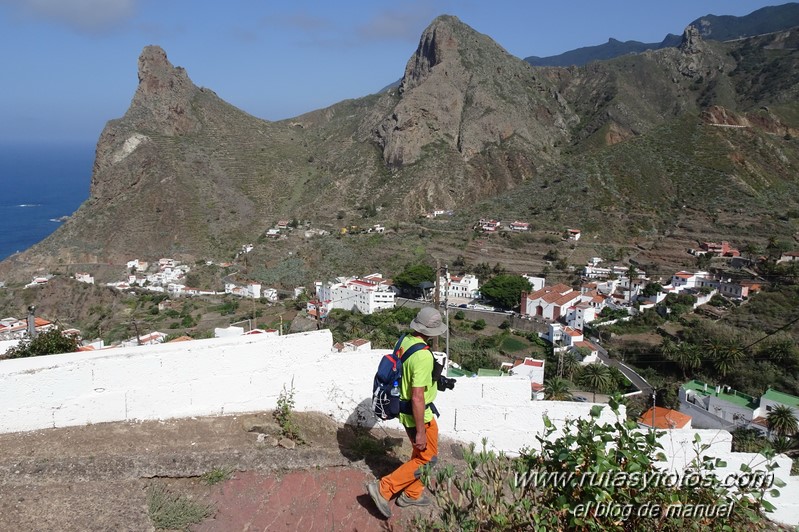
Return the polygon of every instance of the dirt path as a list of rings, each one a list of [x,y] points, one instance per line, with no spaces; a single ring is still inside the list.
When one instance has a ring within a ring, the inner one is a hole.
[[[214,505],[216,514],[191,529],[200,531],[265,530],[406,530],[416,511],[404,511],[393,505],[394,517],[387,522],[379,517],[363,487],[366,482],[395,468],[411,451],[402,433],[377,430],[357,432],[318,414],[296,414],[308,444],[289,449],[271,445],[270,440],[279,430],[268,413],[249,415],[184,419],[161,422],[113,423],[0,435],[0,529],[25,531],[154,530],[148,511],[147,494],[151,486],[159,484],[174,492]],[[209,486],[201,476],[222,469],[232,472],[229,479]],[[442,460],[455,460],[458,447],[442,441]],[[266,434],[266,442],[258,442],[258,433]]]

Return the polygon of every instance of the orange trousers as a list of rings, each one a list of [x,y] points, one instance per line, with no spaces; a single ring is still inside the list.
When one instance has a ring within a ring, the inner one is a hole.
[[[424,451],[419,451],[414,447],[410,460],[399,467],[392,473],[380,479],[379,488],[381,494],[387,501],[404,490],[407,497],[414,499],[420,498],[425,487],[419,479],[421,474],[420,467],[429,463],[434,464],[437,460],[438,436],[438,427],[434,417],[430,422],[425,424],[426,428],[427,446]],[[416,427],[405,428],[412,445],[415,441]]]

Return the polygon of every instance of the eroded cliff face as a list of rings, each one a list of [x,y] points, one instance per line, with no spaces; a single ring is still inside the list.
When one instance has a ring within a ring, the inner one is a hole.
[[[185,70],[170,63],[164,50],[157,46],[146,46],[138,59],[138,85],[130,106],[122,119],[108,121],[98,141],[91,187],[92,199],[103,201],[110,200],[126,190],[137,187],[142,181],[143,171],[155,164],[154,160],[141,160],[136,164],[124,163],[126,159],[134,154],[138,160],[143,152],[154,152],[152,145],[156,137],[173,137],[196,132],[201,129],[201,122],[190,104],[200,90],[193,84]]]
[[[491,145],[500,145],[513,137],[533,151],[540,151],[540,159],[547,159],[545,148],[552,155],[554,145],[567,136],[569,127],[577,119],[549,81],[536,75],[530,66],[509,54],[489,38],[476,32],[452,16],[443,16],[436,19],[424,32],[416,52],[409,60],[399,90],[399,100],[391,113],[374,129],[374,137],[382,149],[384,161],[394,167],[409,165],[418,161],[427,147],[439,145],[449,147],[468,162]]]

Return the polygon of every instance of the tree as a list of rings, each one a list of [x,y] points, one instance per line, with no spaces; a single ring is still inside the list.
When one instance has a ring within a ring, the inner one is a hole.
[[[799,424],[795,415],[790,407],[783,405],[776,405],[767,415],[767,424],[769,431],[776,434],[781,437],[788,436],[793,436],[799,429]]]
[[[596,393],[605,391],[609,389],[613,382],[611,374],[607,366],[597,363],[587,365],[583,368],[580,374],[579,380],[581,384],[589,388],[593,393],[593,402],[596,402]]]
[[[632,299],[633,282],[637,277],[638,272],[634,264],[629,264],[626,274],[628,279],[628,301],[631,301]]]
[[[544,387],[545,399],[559,401],[570,401],[573,397],[570,388],[570,382],[563,378],[555,377],[544,382]]]
[[[518,275],[504,274],[500,274],[493,278],[482,286],[481,293],[499,307],[507,309],[512,309],[520,305],[521,297],[522,292],[529,291],[531,287],[530,283],[525,278]]]
[[[671,350],[669,359],[678,364],[683,373],[683,378],[687,380],[687,375],[688,371],[692,371],[700,367],[701,363],[701,359],[698,348],[693,344],[685,343],[675,344],[673,350]]]
[[[661,292],[662,290],[662,284],[655,282],[653,283],[649,283],[643,288],[642,295],[645,297],[651,297]]]
[[[404,293],[415,294],[420,291],[419,285],[424,282],[434,282],[435,278],[435,271],[433,267],[425,264],[408,265],[403,272],[394,277],[394,282]]]
[[[751,263],[757,255],[761,254],[761,250],[755,243],[749,242],[743,247],[742,251],[747,257]]]
[[[572,353],[566,352],[561,354],[562,358],[562,364],[563,376],[571,380],[574,379],[575,374],[577,374],[581,367],[580,362],[574,357]]]
[[[34,338],[25,338],[16,346],[6,351],[5,355],[9,358],[19,358],[76,352],[80,345],[76,336],[70,335],[64,335],[60,328],[54,328],[40,333]]]
[[[705,353],[709,356],[715,369],[722,377],[726,376],[732,366],[742,358],[743,353],[732,344],[729,340],[716,337],[717,338],[709,338],[704,344]]]

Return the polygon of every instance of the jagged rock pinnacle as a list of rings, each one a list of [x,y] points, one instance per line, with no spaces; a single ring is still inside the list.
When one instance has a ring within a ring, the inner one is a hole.
[[[190,112],[190,102],[198,89],[192,82],[183,68],[174,66],[168,61],[166,52],[160,47],[151,45],[144,48],[138,60],[138,74],[139,84],[126,117],[132,118],[138,125],[143,118],[150,129],[154,124],[166,134],[180,134],[192,131],[197,127],[197,122]]]
[[[700,53],[702,50],[702,45],[703,41],[699,29],[693,25],[689,25],[684,31],[679,49],[684,53]]]

